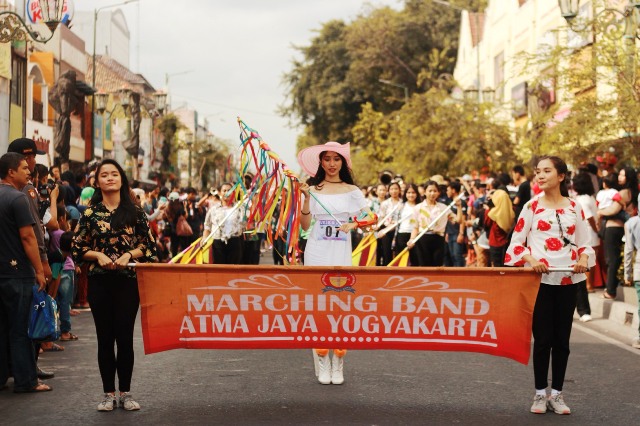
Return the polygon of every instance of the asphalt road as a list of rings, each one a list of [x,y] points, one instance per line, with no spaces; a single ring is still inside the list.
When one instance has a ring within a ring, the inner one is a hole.
[[[143,408],[138,412],[115,411],[108,413],[97,412],[96,407],[102,396],[102,388],[97,365],[95,332],[90,311],[73,318],[73,330],[81,340],[65,343],[65,352],[47,353],[41,356],[40,367],[56,372],[56,377],[48,382],[54,388],[53,392],[34,394],[13,394],[11,380],[8,389],[0,391],[0,425],[69,425],[110,424],[133,425],[198,424],[272,424],[427,425],[431,424],[508,425],[548,424],[581,425],[597,424],[620,425],[638,424],[640,416],[640,351],[632,350],[577,323],[572,334],[572,348],[564,391],[566,401],[574,413],[569,416],[530,414],[529,409],[534,393],[532,365],[524,366],[511,360],[482,354],[408,351],[350,351],[345,362],[345,385],[319,385],[314,377],[311,350],[177,350],[144,356],[140,326],[136,327],[136,356],[132,392]]]

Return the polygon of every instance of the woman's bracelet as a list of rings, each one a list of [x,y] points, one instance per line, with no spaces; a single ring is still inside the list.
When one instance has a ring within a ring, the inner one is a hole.
[[[306,212],[305,212],[301,210],[301,214],[304,215],[309,215],[310,213],[310,211]]]
[[[130,256],[130,261],[134,259],[133,256],[132,252],[131,251],[127,251],[127,254],[131,255]]]

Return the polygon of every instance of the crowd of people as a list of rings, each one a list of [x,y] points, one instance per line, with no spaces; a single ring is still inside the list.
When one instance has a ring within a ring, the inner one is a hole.
[[[561,414],[569,411],[561,396],[572,316],[576,307],[581,321],[591,321],[588,293],[603,286],[602,298],[616,299],[619,285],[635,285],[640,300],[640,254],[640,221],[638,217],[638,171],[630,167],[604,173],[595,164],[583,164],[571,174],[564,163],[554,157],[544,157],[531,171],[517,165],[508,173],[477,175],[466,174],[458,178],[435,175],[419,183],[406,183],[400,175],[389,176],[376,186],[357,187],[350,169],[350,146],[331,142],[301,151],[298,162],[310,178],[302,186],[300,255],[305,265],[351,266],[353,249],[371,231],[377,238],[375,265],[385,266],[408,248],[408,266],[496,267],[528,265],[543,275],[534,315],[534,368],[536,379],[536,396],[532,412],[544,412],[548,407]],[[143,188],[137,181],[129,182],[119,164],[111,159],[74,173],[36,164],[37,147],[31,139],[22,138],[10,143],[9,152],[0,159],[0,209],[8,245],[0,251],[0,387],[12,373],[16,392],[50,391],[52,387],[42,381],[55,375],[36,367],[40,353],[64,351],[67,343],[79,339],[72,329],[73,317],[91,310],[98,338],[98,358],[105,396],[97,408],[107,412],[119,405],[130,411],[141,408],[130,393],[133,364],[133,328],[139,303],[135,271],[126,265],[132,262],[166,262],[190,246],[198,237],[213,238],[213,264],[258,264],[266,250],[271,250],[274,264],[285,264],[289,259],[283,239],[273,239],[247,225],[246,210],[228,182],[207,190],[161,186]],[[33,282],[57,299],[60,313],[61,337],[58,342],[31,342],[18,329],[26,324]],[[318,380],[324,384],[343,384],[345,349],[318,349],[313,352],[319,367]],[[555,358],[551,398],[544,393],[550,354]],[[377,215],[378,222],[364,228],[349,218],[362,214]],[[550,266],[578,267],[568,278],[548,272]],[[549,232],[558,243],[558,257],[547,256]],[[543,314],[559,303],[562,314],[556,318]],[[558,294],[562,284],[573,284],[569,293]],[[560,336],[548,336],[549,329],[562,329]],[[252,177],[248,174],[244,187],[250,187]],[[640,336],[632,345],[640,349]]]

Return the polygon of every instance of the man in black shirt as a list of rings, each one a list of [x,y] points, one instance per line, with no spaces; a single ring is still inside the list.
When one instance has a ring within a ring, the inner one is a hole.
[[[27,334],[32,294],[32,287],[35,281],[42,291],[45,287],[46,282],[34,229],[35,220],[31,212],[28,196],[20,191],[30,180],[30,171],[27,162],[22,155],[15,153],[7,153],[0,158],[0,218],[0,234],[3,238],[3,242],[0,246],[0,388],[4,387],[9,375],[10,363],[14,379],[14,392],[38,392],[52,390],[49,386],[38,382],[35,354],[33,345]]]
[[[523,166],[517,165],[512,168],[512,173],[511,173],[514,184],[518,187],[516,195],[513,202],[516,218],[518,217],[521,211],[523,206],[531,199],[531,189],[530,182],[527,180]]]

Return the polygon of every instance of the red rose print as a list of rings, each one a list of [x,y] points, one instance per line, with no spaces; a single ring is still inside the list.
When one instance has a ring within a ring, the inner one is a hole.
[[[584,252],[585,248],[583,247],[584,248],[579,248],[578,250],[578,254],[580,255]]]
[[[535,214],[538,214],[544,212],[544,208],[541,208],[537,210],[536,209]]]
[[[572,200],[570,200],[571,207],[575,207],[576,205],[576,203]]]
[[[571,277],[564,276],[561,281],[561,285],[568,285],[573,284]]]
[[[538,204],[538,201],[536,200],[531,203],[531,209],[535,212],[536,212]]]
[[[556,212],[561,215],[565,213],[564,210],[565,209],[557,209]]]
[[[577,259],[577,252],[574,250],[572,250],[571,253],[571,260],[574,261]]]
[[[540,220],[537,225],[537,230],[543,231],[547,231],[551,229],[551,225],[547,222],[542,220]]]
[[[559,251],[563,246],[562,242],[559,239],[555,238],[549,238],[545,240],[545,246],[547,250],[552,251]]]
[[[585,220],[585,216],[584,211],[581,210],[581,214],[582,220]]]
[[[576,225],[572,225],[567,228],[567,232],[569,235],[573,235],[574,234],[576,229]]]
[[[521,260],[517,262],[514,265],[514,266],[519,267],[524,266],[526,262],[523,260]]]
[[[520,255],[525,251],[525,247],[518,245],[520,246],[515,246],[513,251],[515,255]]]
[[[504,262],[505,264],[511,262],[512,258],[511,258],[510,254],[506,253],[505,255]]]
[[[540,261],[540,262],[544,264],[548,267],[550,266],[547,260],[543,258],[538,260]]]
[[[525,223],[524,219],[522,218],[520,218],[517,223],[514,230],[516,232],[520,232],[523,230]]]

